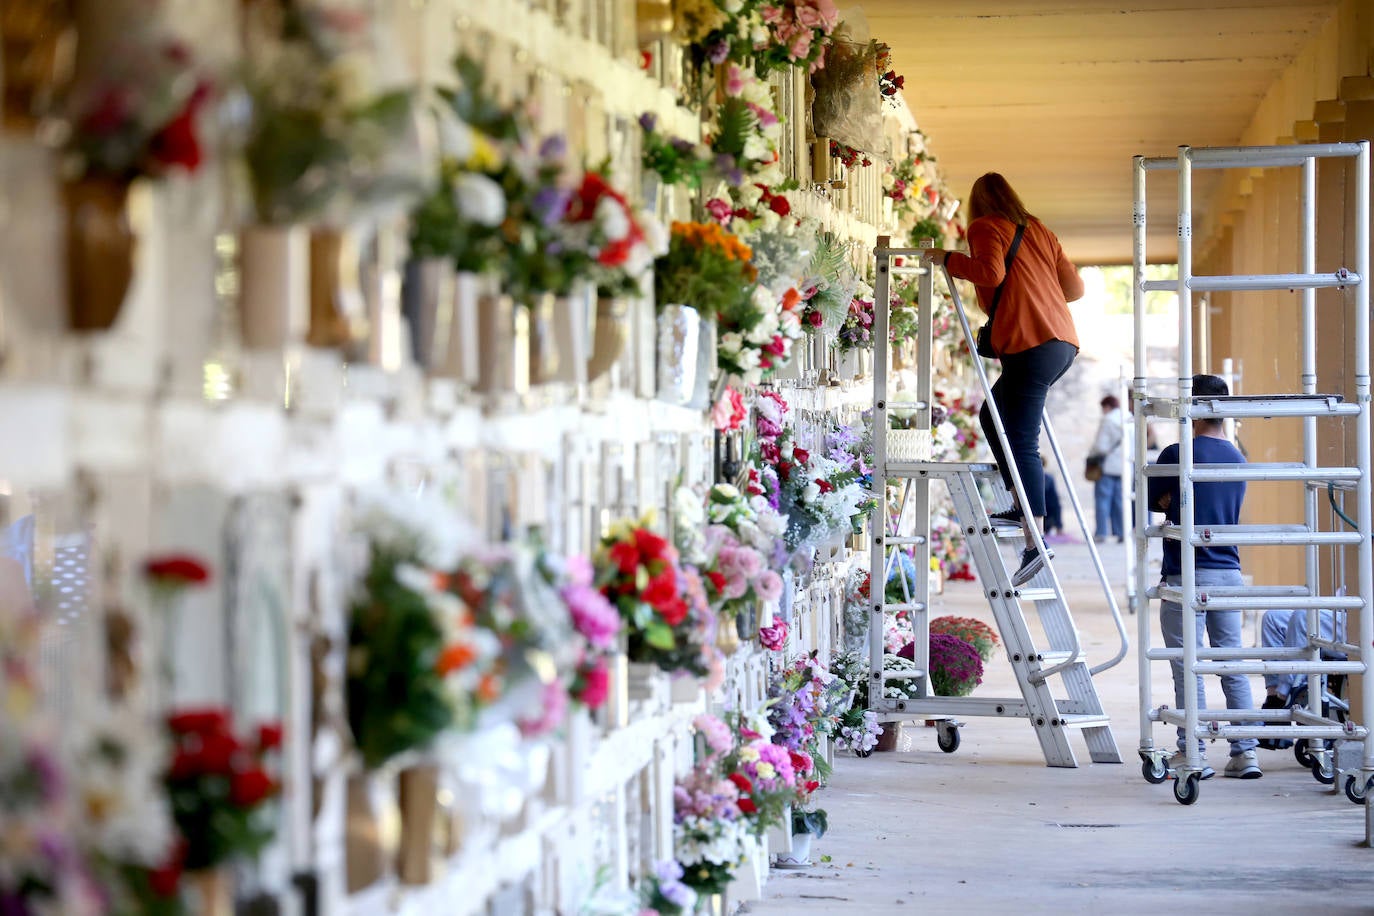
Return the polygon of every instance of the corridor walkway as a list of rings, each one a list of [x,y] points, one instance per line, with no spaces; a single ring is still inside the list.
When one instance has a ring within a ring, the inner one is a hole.
[[[907,726],[909,751],[840,758],[820,804],[830,812],[830,833],[813,844],[814,869],[796,872],[773,870],[762,901],[747,906],[750,914],[1061,913],[1065,914],[1226,913],[1374,913],[1374,850],[1362,848],[1363,812],[1300,768],[1290,752],[1259,751],[1265,777],[1251,782],[1217,777],[1202,784],[1201,799],[1191,808],[1175,803],[1169,783],[1152,787],[1142,779],[1136,751],[1139,738],[1135,618],[1126,619],[1133,643],[1125,662],[1097,678],[1126,762],[1122,766],[1089,764],[1081,739],[1074,739],[1079,769],[1047,769],[1029,725],[1021,720],[968,719],[956,754],[940,753],[933,728]],[[1118,641],[1082,543],[1057,546],[1059,568],[1093,664],[1114,654]],[[975,583],[951,583],[935,611],[992,619]],[[990,696],[1016,693],[1009,666],[995,658],[979,691]],[[1156,706],[1171,695],[1167,668],[1158,664],[1152,672]],[[1124,547],[1111,543],[1103,551],[1119,582],[1124,580]],[[1225,743],[1209,745],[1209,761],[1220,771],[1227,754]],[[1155,725],[1155,742],[1165,741],[1164,730]]]

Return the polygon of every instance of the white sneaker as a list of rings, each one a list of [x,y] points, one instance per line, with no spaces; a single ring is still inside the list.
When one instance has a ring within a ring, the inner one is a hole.
[[[1231,756],[1223,772],[1224,776],[1243,779],[1258,779],[1263,775],[1257,759],[1257,753],[1253,750],[1247,750],[1238,754]]]
[[[1168,767],[1171,773],[1186,764],[1186,757],[1183,751],[1178,751],[1168,759]],[[1216,774],[1214,769],[1207,763],[1205,757],[1202,757],[1200,761],[1200,779],[1204,780],[1212,778]]]

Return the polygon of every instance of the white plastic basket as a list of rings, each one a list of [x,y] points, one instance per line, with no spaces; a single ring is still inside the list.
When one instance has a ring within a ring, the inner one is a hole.
[[[932,436],[930,430],[912,429],[889,429],[887,439],[887,457],[889,461],[930,461],[932,454]]]

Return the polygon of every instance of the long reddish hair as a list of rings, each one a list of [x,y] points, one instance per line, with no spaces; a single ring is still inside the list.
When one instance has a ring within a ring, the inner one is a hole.
[[[1035,218],[1026,208],[1017,194],[1004,176],[995,172],[989,172],[978,178],[972,186],[969,201],[970,221],[986,216],[996,216],[1004,218],[1018,225],[1026,225]]]

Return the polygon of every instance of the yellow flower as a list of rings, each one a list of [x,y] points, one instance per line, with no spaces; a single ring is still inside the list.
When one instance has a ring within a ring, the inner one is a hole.
[[[466,169],[470,171],[490,173],[495,171],[501,167],[503,160],[499,147],[487,136],[481,132],[473,131],[473,150],[465,164]]]
[[[766,780],[772,780],[776,775],[776,769],[771,763],[761,762],[756,766],[756,775],[760,778]]]

